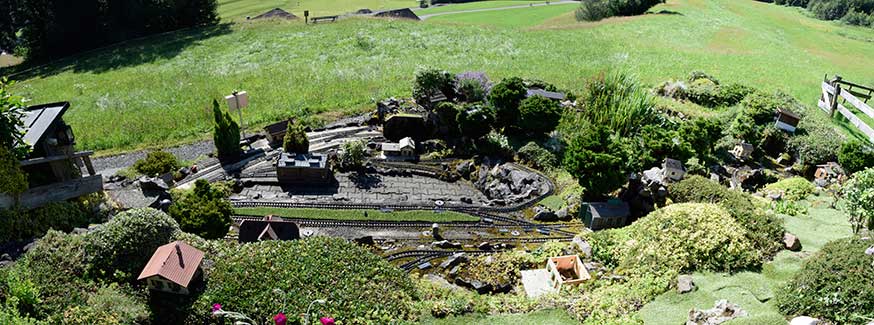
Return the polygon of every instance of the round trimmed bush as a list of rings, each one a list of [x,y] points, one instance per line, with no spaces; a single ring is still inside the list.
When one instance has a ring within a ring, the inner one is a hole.
[[[771,193],[776,192],[783,193],[783,199],[790,201],[797,201],[803,199],[814,192],[815,188],[814,184],[802,177],[793,177],[781,180],[775,183],[770,184],[765,187],[765,192]]]
[[[226,198],[228,194],[218,186],[212,186],[207,180],[200,179],[195,182],[195,186],[192,191],[181,194],[169,208],[169,215],[178,222],[181,230],[197,235],[206,239],[222,239],[227,234],[232,223],[231,216],[233,212],[233,208]]]
[[[868,145],[856,140],[852,140],[842,144],[837,156],[839,164],[850,174],[863,170],[869,167],[874,167],[874,150]]]
[[[519,104],[526,97],[527,89],[523,80],[517,77],[513,77],[503,80],[494,86],[488,96],[488,101],[495,109],[497,125],[501,127],[512,127],[516,125],[519,113]]]
[[[175,235],[180,231],[179,226],[175,220],[163,212],[149,208],[130,210],[119,214],[94,231],[86,235],[88,257],[91,274],[97,277],[112,278],[125,281],[133,281],[158,247],[171,242]]]
[[[870,240],[862,240],[858,238],[846,238],[827,243],[821,250],[805,261],[800,271],[777,293],[776,299],[779,310],[788,316],[804,315],[828,320],[838,324],[866,324],[874,315],[874,266],[874,257],[865,253],[874,243]]]
[[[138,172],[145,175],[153,177],[177,170],[180,166],[175,156],[170,153],[162,151],[154,151],[147,154],[145,158],[136,161],[133,167]]]
[[[293,241],[266,241],[242,245],[228,244],[219,249],[218,256],[211,257],[216,265],[206,273],[209,283],[206,290],[192,306],[190,322],[201,323],[211,317],[210,308],[214,303],[222,304],[224,310],[240,312],[259,323],[268,323],[277,312],[284,311],[292,323],[299,319],[297,315],[306,311],[309,304],[315,299],[326,299],[328,303],[313,307],[318,315],[332,317],[345,324],[384,324],[400,322],[413,316],[412,302],[415,288],[411,280],[405,273],[382,258],[361,247],[338,238],[317,237]]]
[[[558,103],[550,99],[538,95],[523,99],[519,106],[519,122],[518,127],[523,130],[531,133],[540,134],[547,133],[555,129],[558,124],[561,117],[561,108]]]

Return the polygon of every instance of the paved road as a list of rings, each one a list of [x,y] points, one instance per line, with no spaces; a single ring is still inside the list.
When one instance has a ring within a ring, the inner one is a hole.
[[[419,15],[420,19],[425,20],[432,17],[445,15],[476,12],[490,11],[503,10],[525,8],[552,5],[570,4],[579,3],[579,1],[573,0],[563,0],[559,1],[544,3],[536,3],[529,5],[519,5],[502,7],[492,8],[472,9],[437,13],[433,14]]]

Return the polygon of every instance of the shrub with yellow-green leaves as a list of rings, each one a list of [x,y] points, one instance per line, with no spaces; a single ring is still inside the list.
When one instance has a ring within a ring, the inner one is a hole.
[[[782,199],[789,201],[798,201],[803,199],[814,192],[815,188],[814,184],[802,177],[790,177],[771,184],[767,185],[764,190],[767,193],[782,193]]]
[[[544,244],[537,249],[529,253],[521,250],[516,250],[498,253],[490,256],[480,256],[472,259],[470,263],[462,271],[459,275],[459,277],[472,280],[477,280],[490,285],[515,284],[520,280],[520,271],[525,269],[542,268],[546,266],[546,260],[550,257],[561,255],[562,251],[567,245],[563,243],[555,241],[544,243]]]

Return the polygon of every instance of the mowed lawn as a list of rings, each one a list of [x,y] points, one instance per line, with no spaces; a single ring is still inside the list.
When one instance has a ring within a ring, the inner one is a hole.
[[[379,210],[335,210],[315,209],[293,208],[236,208],[235,213],[239,215],[252,216],[263,216],[272,215],[291,218],[314,219],[339,220],[382,221],[410,221],[433,222],[474,222],[479,221],[479,218],[467,214],[450,211],[440,211],[442,212],[420,210],[383,212]]]
[[[416,15],[427,15],[441,13],[453,12],[469,10],[484,9],[506,7],[546,3],[542,0],[538,1],[524,0],[487,0],[481,1],[453,4],[450,4],[438,6],[432,6],[428,8],[420,9],[415,9]]]
[[[563,14],[571,13],[580,5],[576,4],[552,4],[552,5],[521,8],[515,8],[499,10],[461,13],[449,14],[432,17],[427,20],[429,22],[448,22],[475,25],[481,25],[498,27],[503,28],[523,28],[537,26],[552,18],[559,16]]]
[[[272,9],[279,8],[292,13],[303,19],[305,10],[310,11],[310,17],[330,15],[337,15],[354,12],[360,9],[380,10],[410,7],[416,7],[420,4],[415,0],[218,0],[218,14],[224,20],[238,20],[248,16],[253,17]]]
[[[800,10],[749,0],[670,0],[652,10],[671,12],[610,19],[594,23],[576,23],[570,11],[526,28],[527,20],[513,18],[522,27],[483,26],[454,22],[357,19],[308,26],[298,22],[242,22],[213,29],[169,34],[70,58],[17,77],[20,81],[13,90],[40,103],[67,100],[73,103],[65,118],[76,130],[79,147],[105,153],[167,145],[209,137],[213,126],[210,102],[240,88],[250,93],[250,107],[243,113],[250,130],[291,116],[319,116],[329,118],[373,108],[377,100],[391,96],[409,96],[415,70],[428,66],[459,72],[470,70],[486,72],[493,80],[514,76],[541,78],[578,93],[588,78],[606,70],[626,70],[651,86],[671,78],[684,78],[692,70],[704,70],[727,82],[739,82],[768,90],[784,89],[812,107],[818,99],[823,75],[838,73],[851,82],[874,84],[874,37],[869,29],[854,28],[810,18]],[[480,13],[487,16],[514,10]]]

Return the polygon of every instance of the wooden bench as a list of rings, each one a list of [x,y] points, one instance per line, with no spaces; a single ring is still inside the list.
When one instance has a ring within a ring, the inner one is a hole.
[[[335,15],[333,16],[326,16],[314,17],[310,18],[310,21],[315,24],[316,23],[326,21],[335,22],[338,18],[340,16]]]

